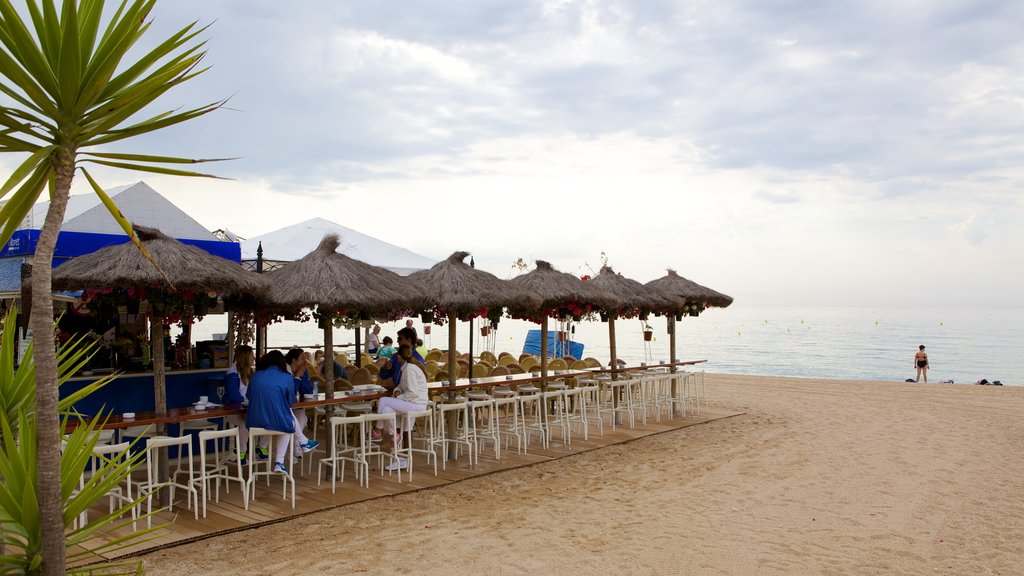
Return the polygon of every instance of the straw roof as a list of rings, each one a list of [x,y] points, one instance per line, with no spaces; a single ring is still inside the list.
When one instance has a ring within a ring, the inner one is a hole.
[[[427,306],[448,312],[455,312],[460,318],[484,308],[498,308],[506,306],[517,306],[530,307],[537,306],[539,302],[535,295],[489,273],[472,267],[464,262],[469,253],[464,251],[457,251],[428,270],[415,272],[407,277],[411,282],[419,286],[426,296]]]
[[[518,287],[536,293],[541,299],[540,305],[530,311],[545,310],[561,307],[571,303],[608,310],[616,310],[623,304],[617,296],[599,287],[583,281],[574,275],[557,271],[547,261],[537,260],[535,269],[526,274],[513,278],[509,282]]]
[[[733,298],[729,296],[706,287],[680,276],[673,269],[667,269],[667,276],[648,282],[645,286],[652,288],[659,289],[664,293],[685,298],[688,301],[716,307],[727,307],[733,302]]]
[[[134,230],[142,243],[159,266],[165,276],[131,242],[107,247],[92,253],[74,258],[54,269],[52,279],[53,290],[116,289],[131,287],[156,287],[232,293],[260,292],[267,288],[267,281],[259,275],[248,271],[238,264],[211,254],[196,247],[184,244],[155,229],[135,225]]]
[[[423,294],[412,283],[395,273],[346,256],[337,252],[342,240],[337,234],[329,233],[324,236],[317,248],[305,256],[266,275],[271,285],[265,298],[271,306],[286,308],[320,307],[333,311],[344,309],[350,312],[361,312],[376,318],[399,317],[399,312],[417,309],[423,304]]]
[[[603,266],[598,274],[589,281],[592,285],[602,289],[616,296],[622,303],[619,312],[630,309],[646,310],[660,313],[664,312],[671,313],[681,310],[685,302],[682,298],[671,296],[662,292],[660,288],[650,288],[635,280],[625,277],[608,266]]]

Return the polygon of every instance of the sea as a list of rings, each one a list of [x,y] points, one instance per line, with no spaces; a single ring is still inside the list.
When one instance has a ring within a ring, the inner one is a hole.
[[[697,317],[685,317],[677,323],[677,357],[682,360],[708,360],[703,369],[718,373],[860,380],[901,381],[915,378],[914,355],[923,343],[930,359],[929,382],[951,381],[971,385],[983,379],[1015,386],[1024,385],[1024,308],[878,308],[747,306],[736,304],[725,309],[710,308]],[[669,340],[666,318],[652,317],[647,321],[655,333],[650,343],[644,340],[641,320],[619,320],[615,324],[618,357],[632,365],[669,359]],[[528,331],[540,328],[536,324],[504,318],[499,322],[498,329],[485,338],[476,324],[473,330],[474,350],[521,352]],[[609,331],[607,322],[586,321],[564,326],[574,341],[584,344],[584,354],[606,362],[609,357]],[[313,323],[286,322],[272,325],[268,331],[268,346],[308,346],[322,344],[323,332]],[[226,331],[226,319],[224,315],[208,317],[194,327],[193,338],[198,341]],[[448,326],[431,326],[431,334],[425,335],[419,318],[413,324],[428,347],[447,348]],[[456,327],[458,351],[467,352],[470,337],[469,324],[461,321]],[[335,344],[354,344],[353,330],[335,329]],[[382,323],[382,335],[394,335],[404,323]]]

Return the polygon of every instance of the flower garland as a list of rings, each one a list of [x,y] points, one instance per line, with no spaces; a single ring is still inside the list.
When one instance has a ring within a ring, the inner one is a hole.
[[[142,299],[149,302],[148,317],[161,316],[164,323],[174,323],[183,328],[200,320],[213,308],[217,306],[219,294],[213,291],[207,292],[189,289],[129,287],[118,289],[84,290],[81,298],[82,302],[90,304],[89,308],[94,316],[99,314],[100,310],[107,306],[118,307],[138,304]]]

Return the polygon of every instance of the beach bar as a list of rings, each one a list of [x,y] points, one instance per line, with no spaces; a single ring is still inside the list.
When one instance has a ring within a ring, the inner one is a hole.
[[[116,380],[75,406],[84,414],[96,414],[100,408],[118,413],[154,410],[154,356],[165,357],[168,407],[189,406],[200,395],[212,395],[228,366],[228,346],[224,340],[211,340],[192,344],[187,326],[175,343],[171,338],[170,325],[160,325],[155,332],[164,336],[155,338],[147,317],[150,305],[143,296],[122,303],[80,290],[56,293],[54,313],[58,316],[57,339],[62,343],[79,334],[89,334],[97,341],[98,349],[87,367],[60,389],[64,396],[113,371],[122,373]],[[240,244],[219,238],[144,182],[107,190],[108,194],[124,215],[135,224],[157,226],[181,243],[236,265],[240,260]],[[128,243],[128,237],[94,194],[70,197],[67,213],[58,237],[53,264],[56,269],[73,260],[109,247]],[[16,307],[22,313],[18,326],[28,325],[26,315],[33,312],[20,307],[29,288],[30,264],[49,203],[37,204],[0,252],[0,297],[5,308]],[[224,313],[223,301],[204,301],[204,314]],[[23,349],[32,336],[23,331],[20,335]]]

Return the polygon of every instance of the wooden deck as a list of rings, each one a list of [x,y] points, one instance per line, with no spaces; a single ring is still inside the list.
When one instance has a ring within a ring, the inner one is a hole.
[[[174,512],[163,511],[154,516],[153,525],[166,525],[154,533],[152,539],[118,551],[82,560],[79,564],[129,556],[162,548],[282,521],[367,500],[441,486],[483,475],[554,460],[611,445],[625,443],[639,438],[742,414],[738,412],[710,409],[703,409],[701,415],[673,419],[663,418],[661,423],[638,424],[633,430],[619,425],[614,432],[606,424],[603,437],[593,432],[586,441],[574,434],[570,446],[563,446],[556,435],[549,449],[543,450],[537,440],[531,443],[527,453],[519,455],[514,446],[509,450],[502,450],[500,460],[494,460],[493,449],[483,450],[478,464],[470,466],[465,456],[455,461],[449,461],[444,471],[439,462],[437,477],[423,455],[416,455],[411,481],[403,471],[401,484],[396,476],[371,469],[369,488],[359,486],[353,476],[351,466],[347,468],[344,482],[338,482],[336,493],[332,493],[328,477],[317,487],[317,463],[328,443],[322,437],[320,449],[302,459],[314,458],[312,473],[305,473],[302,464],[296,464],[294,470],[296,481],[296,506],[292,508],[290,500],[282,499],[281,480],[273,479],[270,486],[259,481],[255,500],[251,500],[248,510],[243,507],[242,496],[237,483],[232,484],[230,494],[226,494],[222,485],[220,502],[214,502],[212,498],[207,502],[207,517],[196,520],[192,510],[185,508],[181,491],[177,491]],[[91,517],[97,517],[105,511],[105,501],[92,512]],[[106,535],[107,540],[126,533],[131,527]]]

